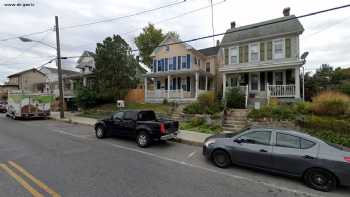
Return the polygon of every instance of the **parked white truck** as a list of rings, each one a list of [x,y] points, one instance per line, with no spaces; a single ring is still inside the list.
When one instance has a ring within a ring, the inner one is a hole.
[[[9,92],[8,95],[7,116],[13,118],[13,119],[22,118],[43,118],[48,117],[50,116],[51,104],[53,100],[53,96],[48,94],[33,93],[21,91],[18,91],[14,92]]]

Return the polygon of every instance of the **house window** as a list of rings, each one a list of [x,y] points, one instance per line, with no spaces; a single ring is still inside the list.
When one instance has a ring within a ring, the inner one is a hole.
[[[179,76],[177,79],[177,89],[181,89],[181,78]]]
[[[191,55],[189,54],[187,54],[187,69],[190,69],[191,65]]]
[[[173,57],[173,70],[176,70],[176,57],[177,56]]]
[[[161,70],[161,60],[158,60],[158,63],[157,72],[160,72]]]
[[[165,58],[165,71],[168,71],[168,58]]]
[[[265,59],[265,44],[266,43],[262,42],[260,44],[260,61],[264,61]]]
[[[206,65],[206,72],[210,72],[210,62],[207,62]]]
[[[190,77],[187,77],[187,81],[186,88],[187,86],[187,91],[190,91],[191,81],[190,82]]]
[[[157,89],[161,89],[161,81],[159,80],[158,79],[156,83]]]
[[[230,64],[238,64],[239,60],[239,49],[236,45],[235,47],[230,48]]]
[[[172,58],[169,58],[169,71],[172,70],[173,70],[173,62]],[[168,61],[168,58],[167,59]]]
[[[187,56],[182,56],[181,59],[181,63],[182,67],[181,65],[182,69],[186,69],[187,67]]]
[[[198,58],[194,57],[194,64],[197,64],[197,59]]]
[[[181,68],[181,56],[178,56],[178,70],[182,69]]]
[[[273,43],[273,58],[275,59],[279,59],[284,58],[284,48],[283,39],[276,39],[278,40],[274,40]]]
[[[250,44],[249,51],[250,58],[250,62],[258,62],[259,60],[259,45],[256,43],[252,44]]]
[[[168,45],[165,46],[166,51],[170,52],[168,51],[170,51],[170,46]]]
[[[172,90],[176,90],[176,78],[173,78],[172,81]]]

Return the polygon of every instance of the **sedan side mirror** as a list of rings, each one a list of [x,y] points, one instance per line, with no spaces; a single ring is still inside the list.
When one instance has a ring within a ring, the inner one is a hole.
[[[234,142],[238,143],[239,144],[243,142],[244,140],[240,138],[236,138],[235,140],[234,138]]]

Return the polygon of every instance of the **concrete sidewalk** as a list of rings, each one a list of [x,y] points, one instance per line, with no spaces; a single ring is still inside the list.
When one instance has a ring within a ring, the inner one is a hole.
[[[206,134],[197,132],[181,130],[176,140],[175,141],[188,144],[201,146],[206,138],[210,136],[210,134]],[[94,126],[97,121],[96,119],[83,117],[77,116],[77,113],[65,112],[65,116],[64,120],[59,118],[59,113],[57,112],[52,112],[51,114],[51,118],[60,121],[69,122],[67,123],[81,124],[90,126]]]

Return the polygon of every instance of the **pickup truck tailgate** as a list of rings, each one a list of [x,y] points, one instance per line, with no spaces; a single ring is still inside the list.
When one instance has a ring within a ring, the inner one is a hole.
[[[177,121],[166,121],[164,122],[166,133],[173,133],[178,131],[179,126],[179,122]]]

